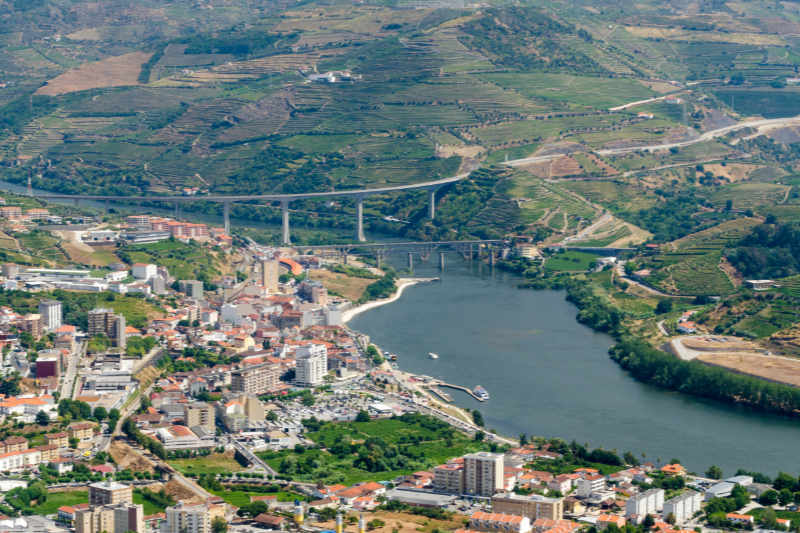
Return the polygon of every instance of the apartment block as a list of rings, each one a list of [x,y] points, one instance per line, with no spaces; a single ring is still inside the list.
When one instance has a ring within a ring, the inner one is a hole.
[[[675,524],[680,525],[691,518],[694,514],[700,510],[703,497],[701,493],[691,490],[689,490],[664,502],[662,516],[666,519],[670,514],[674,516],[675,520]]]
[[[133,504],[133,489],[131,485],[127,485],[110,480],[93,483],[89,485],[89,505],[96,505]]]
[[[538,519],[562,520],[563,516],[563,498],[550,498],[537,494],[525,495],[521,495],[514,493],[495,494],[492,498],[492,511],[506,514],[523,516],[528,518],[533,522]]]
[[[327,349],[325,345],[319,344],[312,344],[298,347],[296,351],[296,384],[303,386],[316,386],[322,384],[327,373]]]
[[[168,507],[165,511],[166,518],[161,525],[161,533],[211,533],[211,513],[207,505],[202,504],[192,505],[187,505],[182,502],[177,505],[172,507]]]
[[[213,435],[216,429],[214,409],[209,404],[202,402],[192,402],[184,406],[184,415],[187,427],[192,428],[198,426],[202,427]]]
[[[503,455],[489,452],[478,452],[464,456],[464,485],[465,493],[474,495],[490,497],[495,493],[501,491],[504,487],[504,460]]]
[[[585,498],[589,497],[592,493],[602,491],[606,486],[606,482],[604,476],[597,474],[593,475],[589,475],[583,478],[578,479],[576,484],[577,486],[576,496]]]
[[[433,472],[434,476],[432,484],[435,491],[453,494],[464,494],[464,465],[460,463],[452,462],[435,467]]]
[[[54,300],[43,300],[39,302],[38,311],[42,318],[42,324],[45,330],[49,331],[53,331],[62,325],[62,305],[60,301]]]
[[[653,515],[658,511],[662,509],[664,505],[664,495],[665,493],[663,489],[654,488],[632,496],[626,501],[626,510],[625,514],[627,518],[636,517],[635,520],[638,524],[648,514]]]
[[[274,293],[278,292],[279,274],[279,263],[277,259],[261,260],[261,285],[270,293]]]
[[[130,532],[139,533],[145,533],[145,528],[143,512],[143,506],[126,503],[108,505],[90,505],[89,508],[75,510],[74,524],[76,533],[126,533]]]
[[[104,308],[96,308],[88,311],[88,336],[106,335],[116,347],[124,348],[126,345],[126,322],[124,316],[115,314],[112,309]]]
[[[280,365],[276,363],[264,363],[236,370],[231,373],[231,391],[235,393],[260,395],[277,389],[280,383],[280,376],[281,372]]]

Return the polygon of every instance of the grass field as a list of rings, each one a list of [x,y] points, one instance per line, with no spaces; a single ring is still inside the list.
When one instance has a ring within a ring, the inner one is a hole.
[[[70,506],[82,503],[88,503],[88,491],[83,490],[78,491],[64,492],[48,492],[47,501],[37,506],[33,507],[34,514],[41,515],[46,515],[55,514],[60,506]]]
[[[219,491],[210,491],[214,494],[221,497],[227,503],[239,507],[249,504],[252,496],[275,496],[278,502],[291,502],[297,499],[302,501],[306,499],[303,495],[296,493],[287,491],[271,492],[253,492],[237,490],[230,490],[226,489]]]
[[[348,484],[370,480],[386,480],[440,464],[451,458],[482,449],[486,445],[471,440],[438,422],[432,424],[427,417],[420,417],[416,423],[398,418],[375,420],[369,422],[329,423],[324,425],[317,431],[307,433],[309,438],[324,448],[307,450],[301,453],[290,450],[279,452],[263,452],[258,454],[280,473],[288,462],[303,468],[288,473],[295,480],[333,482]],[[386,470],[369,471],[353,465],[358,453],[339,458],[326,449],[342,442],[357,444],[379,438],[388,447],[396,447],[407,461],[405,467]]]
[[[237,472],[244,469],[229,453],[214,453],[207,456],[194,458],[178,459],[171,459],[167,462],[183,474],[218,474],[228,472]]]
[[[597,260],[598,255],[584,252],[568,250],[564,252],[556,254],[546,259],[544,267],[547,270],[552,272],[561,271],[585,271],[589,269],[591,263]]]

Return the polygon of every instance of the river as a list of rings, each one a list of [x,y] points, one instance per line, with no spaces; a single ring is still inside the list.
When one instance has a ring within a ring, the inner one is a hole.
[[[409,287],[398,301],[357,316],[348,325],[369,335],[377,345],[398,355],[400,369],[439,378],[450,383],[468,386],[483,385],[492,397],[482,404],[462,392],[449,390],[459,406],[480,409],[488,427],[510,436],[525,434],[561,438],[619,451],[630,451],[653,462],[677,458],[692,471],[702,472],[713,463],[732,476],[738,467],[774,475],[781,470],[797,474],[800,468],[796,445],[800,442],[800,422],[702,400],[637,382],[616,365],[606,353],[614,340],[575,322],[576,308],[565,300],[564,292],[521,290],[515,287],[520,278],[504,272],[492,271],[485,265],[469,264],[451,255],[441,282]],[[439,275],[432,262],[417,265],[416,276]],[[441,355],[437,361],[428,358],[429,351]]]

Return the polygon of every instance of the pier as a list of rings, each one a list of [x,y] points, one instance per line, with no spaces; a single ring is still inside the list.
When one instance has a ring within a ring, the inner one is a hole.
[[[452,403],[453,399],[451,395],[441,390],[435,386],[430,386],[428,389],[435,395],[448,403]]]
[[[439,381],[434,383],[433,385],[440,387],[452,388],[453,389],[460,390],[468,394],[478,401],[483,402],[487,399],[478,397],[472,390],[466,387],[458,385],[452,384],[447,383]]]

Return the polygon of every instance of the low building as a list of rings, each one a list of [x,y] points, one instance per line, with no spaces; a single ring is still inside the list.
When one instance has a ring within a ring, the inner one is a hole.
[[[613,524],[615,526],[620,529],[625,526],[626,522],[625,518],[621,516],[608,514],[602,514],[597,517],[596,527],[598,531],[601,531]]]
[[[735,524],[746,525],[754,525],[754,517],[751,515],[742,514],[734,513],[726,513],[726,519]]]
[[[68,432],[69,438],[76,438],[82,441],[89,440],[93,438],[94,434],[95,424],[88,422],[83,422],[81,423],[77,423],[71,424],[68,428]]]
[[[531,522],[529,518],[517,515],[512,515],[500,513],[492,513],[481,511],[476,511],[470,517],[469,525],[470,529],[477,531],[511,533],[526,533],[532,530]]]
[[[653,488],[638,494],[633,495],[627,500],[625,514],[627,518],[632,519],[638,524],[645,516],[654,514],[663,508],[664,502],[665,490],[658,488]]]
[[[765,291],[775,286],[775,280],[744,280],[747,287],[755,291]]]
[[[497,512],[507,514],[517,515],[526,517],[533,521],[541,518],[555,520],[561,520],[563,517],[563,498],[549,498],[538,494],[522,495],[514,493],[501,493],[495,494],[492,498],[492,509]]]

